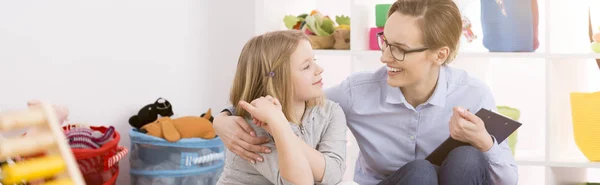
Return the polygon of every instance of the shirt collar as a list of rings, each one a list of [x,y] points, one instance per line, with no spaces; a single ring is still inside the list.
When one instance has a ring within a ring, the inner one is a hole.
[[[439,71],[437,83],[434,91],[432,95],[426,103],[427,104],[443,107],[445,106],[446,98],[447,87],[446,66],[442,66]],[[386,102],[392,104],[398,104],[405,103],[406,99],[400,89],[400,88],[387,85],[387,93]]]
[[[447,90],[448,85],[447,74],[447,70],[446,66],[442,66],[439,71],[438,79],[435,90],[434,91],[432,95],[426,103],[437,106],[442,107],[444,107],[446,102]]]

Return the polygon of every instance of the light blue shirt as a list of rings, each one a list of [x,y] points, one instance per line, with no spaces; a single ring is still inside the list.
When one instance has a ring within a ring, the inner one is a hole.
[[[385,66],[375,72],[359,72],[350,76],[340,84],[326,90],[327,98],[339,104],[345,113],[348,127],[356,138],[360,151],[356,164],[354,181],[362,185],[376,184],[408,162],[418,159],[424,159],[449,136],[449,123],[453,106],[460,106],[475,112],[482,108],[497,111],[495,102],[490,89],[482,82],[469,76],[465,71],[447,66],[441,67],[436,88],[428,101],[415,108],[407,103],[400,89],[387,85],[387,70]],[[506,140],[500,144],[494,142],[493,147],[485,153],[490,163],[489,172],[495,185],[516,185],[518,180],[517,167]]]

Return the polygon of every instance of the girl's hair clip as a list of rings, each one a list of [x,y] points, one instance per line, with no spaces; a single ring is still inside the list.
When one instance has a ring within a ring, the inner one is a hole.
[[[275,76],[275,72],[272,71],[268,73],[269,78],[270,77],[274,77]]]

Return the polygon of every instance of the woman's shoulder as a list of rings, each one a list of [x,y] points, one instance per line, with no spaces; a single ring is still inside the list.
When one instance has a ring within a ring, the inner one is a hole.
[[[465,89],[465,88],[470,90],[470,92],[488,93],[490,90],[489,86],[485,82],[470,74],[466,70],[452,67],[448,66],[441,68],[445,74],[449,90],[456,88]]]

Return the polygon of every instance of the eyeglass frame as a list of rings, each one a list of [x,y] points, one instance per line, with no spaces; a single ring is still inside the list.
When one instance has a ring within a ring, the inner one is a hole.
[[[408,54],[418,52],[422,52],[427,50],[429,49],[428,47],[424,47],[415,49],[407,50],[402,49],[395,45],[392,45],[388,43],[387,38],[386,39],[384,34],[383,36],[383,32],[380,32],[376,34],[378,41],[378,46],[382,53],[384,52],[384,48],[381,48],[381,44],[379,42],[379,38],[381,38],[384,42],[387,47],[390,48],[390,53],[395,60],[400,61],[404,61],[407,53]],[[403,55],[402,59],[399,59],[393,54],[391,46],[392,47],[396,47],[397,50],[403,51]]]

